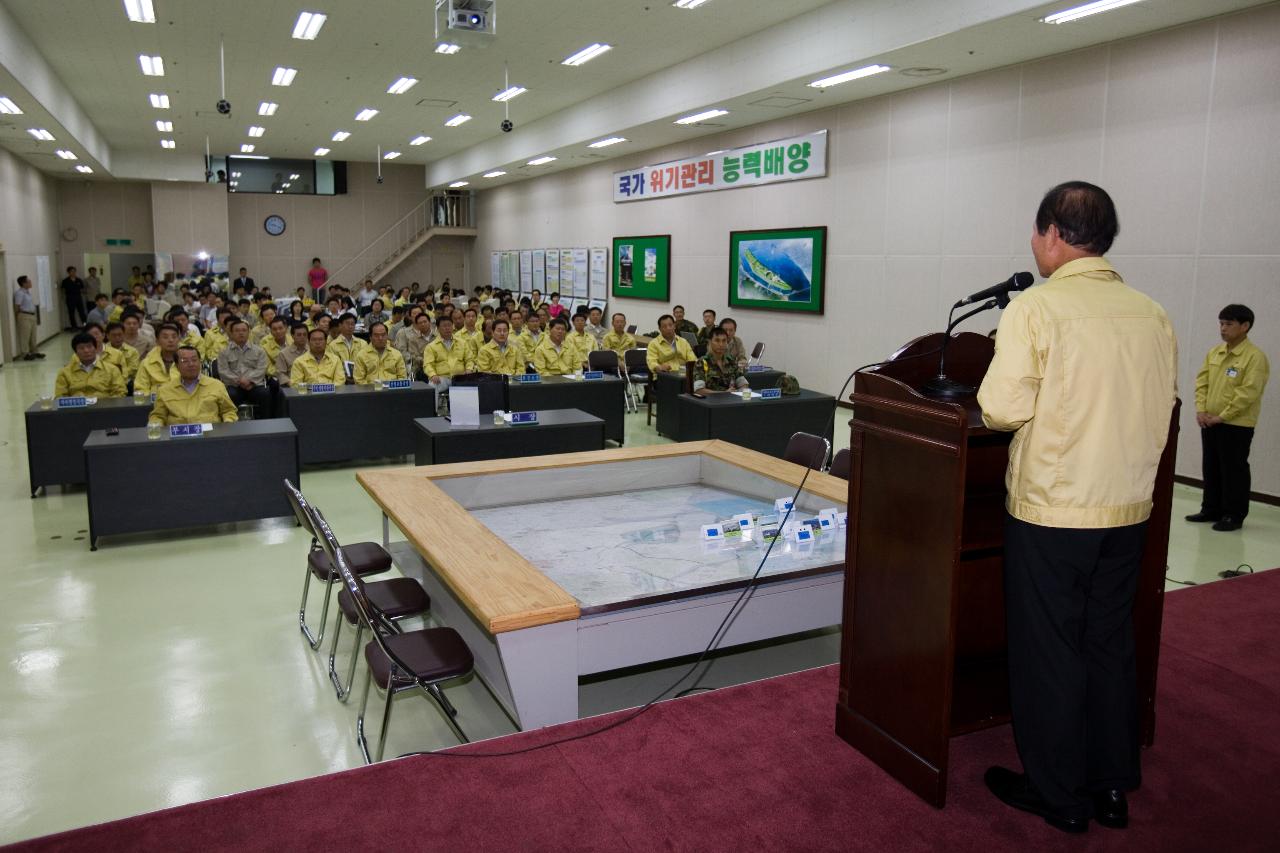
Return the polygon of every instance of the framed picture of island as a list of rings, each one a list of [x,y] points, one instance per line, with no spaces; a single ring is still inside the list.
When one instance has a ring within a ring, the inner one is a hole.
[[[728,302],[731,308],[763,309],[822,315],[824,311],[826,226],[800,228],[740,231],[730,232]]]
[[[631,237],[614,237],[612,249],[612,293],[614,297],[648,299],[667,302],[670,297],[670,267],[671,235],[650,235]]]

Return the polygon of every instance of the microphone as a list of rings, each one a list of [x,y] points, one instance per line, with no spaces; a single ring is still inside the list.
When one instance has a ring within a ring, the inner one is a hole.
[[[954,307],[960,307],[990,298],[1006,296],[1010,291],[1021,291],[1030,287],[1034,282],[1034,277],[1030,272],[1024,271],[1015,274],[1005,281],[1001,283],[987,288],[969,296],[957,302]]]

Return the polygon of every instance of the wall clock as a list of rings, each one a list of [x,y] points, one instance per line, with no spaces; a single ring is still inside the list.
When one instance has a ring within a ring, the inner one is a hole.
[[[267,233],[272,236],[278,236],[284,233],[286,227],[286,223],[283,217],[279,215],[271,215],[266,218],[264,222],[264,228]]]

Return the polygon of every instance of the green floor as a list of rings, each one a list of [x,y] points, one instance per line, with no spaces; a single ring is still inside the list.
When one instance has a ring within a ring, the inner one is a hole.
[[[116,539],[92,555],[88,550],[83,489],[29,498],[23,413],[70,354],[66,335],[47,343],[48,360],[6,364],[0,372],[5,427],[0,459],[6,475],[0,501],[0,537],[8,553],[1,567],[5,616],[0,641],[5,666],[0,676],[0,843],[357,766],[361,763],[353,738],[356,707],[336,702],[320,657],[306,648],[295,626],[306,538],[286,520],[233,525],[190,533]],[[1244,532],[1225,534],[1175,520],[1170,551],[1170,578],[1200,582],[1214,580],[1218,571],[1248,562],[1258,571],[1280,565],[1280,508],[1255,505]],[[704,685],[735,683],[834,662],[839,654],[834,632],[829,631],[720,656],[707,667]],[[346,541],[380,538],[380,516],[354,480],[355,467],[306,470],[303,488]],[[678,669],[668,666],[582,684],[579,700],[585,715],[640,704],[671,681]],[[456,740],[432,704],[408,695],[397,702],[387,754],[452,745]],[[472,740],[510,733],[514,728],[478,679],[448,689]],[[663,443],[641,414],[627,416],[628,444]],[[1174,509],[1177,519],[1198,507],[1198,492],[1178,486]],[[848,444],[842,415],[837,444]],[[122,493],[148,487],[142,478]]]

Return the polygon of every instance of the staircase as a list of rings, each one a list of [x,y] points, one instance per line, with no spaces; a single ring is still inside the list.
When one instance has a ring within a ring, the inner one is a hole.
[[[355,289],[366,279],[372,279],[375,286],[402,263],[433,238],[445,236],[476,237],[478,232],[474,225],[474,214],[471,195],[445,194],[437,193],[427,198],[371,242],[354,257],[330,273],[328,281]]]

